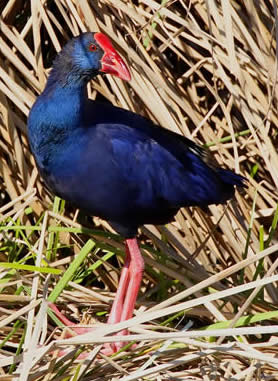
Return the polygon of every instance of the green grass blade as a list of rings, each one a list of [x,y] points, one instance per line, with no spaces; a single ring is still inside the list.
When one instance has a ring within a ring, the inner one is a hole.
[[[249,326],[249,325],[260,322],[267,321],[274,319],[278,319],[278,310],[273,310],[275,311],[263,312],[265,313],[260,313],[253,315],[241,316],[243,317],[239,318],[234,326],[235,327]],[[202,327],[201,330],[223,329],[231,327],[230,326],[231,322],[230,320],[228,321],[223,321],[212,324],[205,327]]]
[[[272,221],[272,223],[271,228],[269,234],[269,236],[266,242],[265,243],[265,248],[268,248],[273,238],[274,233],[276,232],[278,220],[278,202],[277,204],[276,210]]]
[[[20,264],[15,262],[11,263],[7,262],[0,262],[0,268],[5,268],[21,270],[34,272],[47,273],[51,274],[58,275],[62,273],[62,270],[57,269],[53,268],[45,267],[41,267],[30,265]]]
[[[54,303],[58,297],[62,292],[70,280],[73,278],[74,274],[78,269],[81,264],[89,253],[95,246],[95,241],[94,243],[91,239],[86,242],[86,243],[79,253],[70,265],[69,267],[64,274],[48,297],[48,301],[52,302]]]

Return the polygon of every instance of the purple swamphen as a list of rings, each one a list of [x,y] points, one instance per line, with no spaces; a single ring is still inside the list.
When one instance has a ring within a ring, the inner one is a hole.
[[[150,120],[107,103],[102,103],[88,99],[86,87],[89,80],[102,73],[112,74],[124,80],[130,80],[130,74],[126,65],[113,47],[108,37],[101,33],[88,33],[82,34],[68,42],[56,58],[45,88],[32,107],[28,121],[28,132],[30,145],[40,173],[50,190],[55,194],[93,215],[107,220],[117,232],[125,238],[126,250],[126,257],[117,292],[108,321],[111,324],[128,319],[132,316],[142,277],[144,262],[135,237],[139,226],[145,224],[165,224],[172,220],[179,208],[189,206],[199,206],[204,207],[210,204],[222,204],[234,195],[234,186],[244,187],[244,178],[230,171],[217,167],[205,150],[190,140],[153,124]],[[111,345],[112,351],[116,351],[121,346]]]

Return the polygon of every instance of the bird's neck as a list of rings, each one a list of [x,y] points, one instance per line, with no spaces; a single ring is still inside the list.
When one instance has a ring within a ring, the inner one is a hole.
[[[48,123],[62,129],[66,128],[66,129],[79,127],[82,122],[83,109],[87,98],[87,94],[86,83],[72,84],[63,84],[56,82],[48,81],[45,89],[39,98],[38,103],[41,102],[44,109],[44,113],[47,118]]]
[[[61,83],[48,82],[43,93],[39,96],[30,113],[28,123],[29,139],[32,151],[36,154],[38,164],[42,169],[53,151],[59,150],[59,147],[64,144],[68,137],[73,136],[74,131],[83,126],[84,108],[86,104],[87,96],[86,83],[79,86],[61,86]]]
[[[54,62],[53,67],[51,71],[47,82],[46,89],[52,88],[59,87],[66,89],[75,89],[84,88],[90,79],[91,79],[98,73],[91,70],[90,71],[80,70],[73,65],[72,61],[64,60],[59,55]]]

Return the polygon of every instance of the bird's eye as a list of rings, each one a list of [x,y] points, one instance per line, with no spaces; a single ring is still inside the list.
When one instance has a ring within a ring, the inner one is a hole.
[[[97,50],[97,46],[95,44],[91,43],[89,46],[89,51],[93,52]]]

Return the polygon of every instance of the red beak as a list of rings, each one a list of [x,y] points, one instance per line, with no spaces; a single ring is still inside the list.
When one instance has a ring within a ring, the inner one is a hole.
[[[130,72],[125,63],[120,56],[116,51],[113,46],[111,42],[107,36],[101,33],[95,33],[94,36],[95,39],[104,52],[104,54],[101,60],[102,68],[101,66],[101,71],[108,74],[114,75],[124,80],[129,81],[131,78]]]

